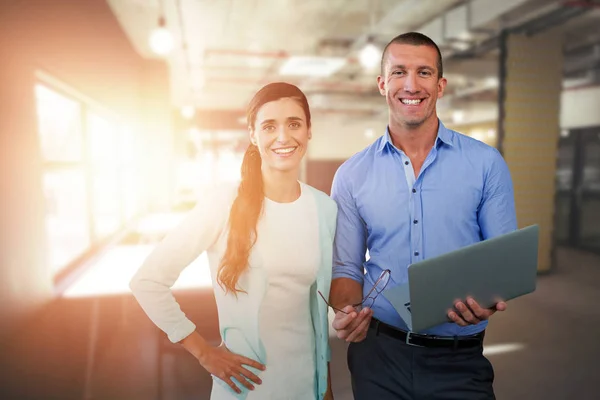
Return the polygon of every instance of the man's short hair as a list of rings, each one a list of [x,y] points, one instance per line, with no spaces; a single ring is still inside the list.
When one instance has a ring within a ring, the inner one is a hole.
[[[389,46],[393,44],[404,44],[416,46],[426,46],[434,48],[436,50],[438,57],[437,65],[438,75],[438,79],[443,78],[443,66],[441,53],[439,48],[435,42],[432,39],[425,35],[417,32],[409,32],[397,36],[390,41],[385,47],[382,54],[381,63],[381,75],[384,76],[384,66],[385,60]]]

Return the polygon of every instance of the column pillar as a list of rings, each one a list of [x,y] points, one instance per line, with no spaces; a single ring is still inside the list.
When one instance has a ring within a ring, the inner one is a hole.
[[[503,35],[500,60],[500,84],[499,147],[510,169],[514,185],[518,225],[522,227],[538,223],[540,227],[539,256],[538,272],[548,271],[553,263],[553,240],[555,193],[555,181],[557,146],[560,130],[559,121],[563,74],[562,34],[555,29],[532,36],[510,33]]]

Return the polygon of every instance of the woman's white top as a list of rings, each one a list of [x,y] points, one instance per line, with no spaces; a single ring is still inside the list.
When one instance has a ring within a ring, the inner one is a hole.
[[[315,359],[315,339],[310,313],[310,288],[315,281],[320,258],[318,235],[318,226],[316,204],[312,197],[304,193],[293,203],[277,203],[268,199],[264,200],[264,214],[259,222],[257,231],[260,242],[257,247],[268,277],[268,285],[259,314],[260,336],[265,346],[267,368],[261,378],[263,383],[247,395],[247,399],[314,399]],[[211,400],[231,399],[230,394],[219,385],[214,385]],[[290,364],[294,365],[294,374],[290,374]]]
[[[316,199],[301,182],[301,196],[292,203],[278,203],[265,198],[257,229],[258,238],[251,252],[250,261],[257,260],[267,277],[266,290],[259,309],[259,325],[260,337],[266,352],[266,370],[261,374],[262,384],[248,394],[248,399],[314,399],[316,367],[315,331],[311,320],[310,301],[310,289],[316,280],[321,258],[319,239],[319,223]],[[179,341],[191,333],[196,327],[182,312],[168,289],[185,266],[179,265],[185,261],[188,265],[190,260],[178,260],[177,254],[191,247],[196,248],[197,255],[207,249],[214,290],[223,291],[216,282],[216,272],[226,247],[227,231],[197,233],[211,227],[224,226],[237,190],[210,197],[213,204],[202,204],[212,212],[191,211],[189,218],[159,245],[158,255],[149,257],[139,274],[152,275],[152,280],[166,289],[168,293],[162,290],[146,301],[144,293],[137,293],[138,300],[155,323],[168,334],[171,341]],[[214,384],[210,400],[233,399],[232,393],[220,385]],[[205,248],[189,241],[204,237]],[[165,265],[173,266],[172,271],[164,271]],[[236,342],[234,335],[229,341]],[[219,313],[227,311],[219,309]]]

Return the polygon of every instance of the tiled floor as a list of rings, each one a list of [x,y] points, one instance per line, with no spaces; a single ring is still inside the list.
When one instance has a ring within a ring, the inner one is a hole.
[[[24,331],[19,340],[2,348],[2,399],[29,399],[85,400],[209,399],[211,381],[208,375],[193,358],[180,348],[167,342],[142,312],[123,286],[134,269],[131,264],[143,251],[116,247],[104,260],[104,267],[94,270],[69,292],[71,296],[60,301],[32,327]],[[495,386],[498,399],[599,399],[600,357],[600,257],[567,249],[559,249],[557,271],[539,277],[538,291],[509,303],[509,311],[494,316],[486,337],[486,351],[495,368],[496,376]],[[199,259],[180,284],[177,296],[183,308],[197,324],[201,333],[214,343],[218,342],[217,318],[213,298],[208,284],[204,259]],[[332,375],[335,398],[341,400],[352,398],[345,358],[345,343],[332,339]],[[85,286],[103,288],[102,296],[85,297]],[[120,264],[117,255],[120,251],[128,261]],[[102,271],[109,271],[111,279],[102,278]]]

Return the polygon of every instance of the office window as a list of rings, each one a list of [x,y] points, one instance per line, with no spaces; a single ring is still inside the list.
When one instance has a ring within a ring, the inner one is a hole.
[[[43,187],[46,205],[46,213],[45,224],[47,239],[47,248],[52,273],[57,272],[74,259],[83,253],[90,245],[90,241],[87,204],[86,199],[86,186],[84,172],[78,168],[69,168],[52,171],[45,171],[43,175]]]
[[[114,119],[103,114],[84,102],[61,93],[42,83],[37,83],[35,89],[40,147],[43,161],[42,184],[45,199],[46,219],[47,257],[52,273],[56,274],[101,241],[121,229],[138,211],[138,194],[134,138],[133,132]]]
[[[121,227],[120,202],[118,145],[119,128],[106,119],[94,113],[88,113],[86,120],[88,129],[91,160],[92,198],[92,213],[94,224],[94,236],[101,239],[117,231]]]
[[[60,94],[53,91],[45,86],[38,84],[35,88],[37,104],[37,110],[39,126],[39,134],[43,159],[47,162],[78,162],[82,161],[82,141],[81,108],[80,104]]]
[[[41,150],[44,166],[42,181],[46,212],[45,223],[48,262],[53,273],[57,272],[72,260],[84,252],[90,245],[89,223],[86,196],[85,166],[83,162],[81,113],[80,104],[38,83],[35,88]]]
[[[131,220],[137,213],[139,205],[139,180],[137,174],[137,148],[132,130],[127,127],[123,127],[119,139],[119,153],[120,179],[120,186],[122,210],[123,215],[126,221]]]

